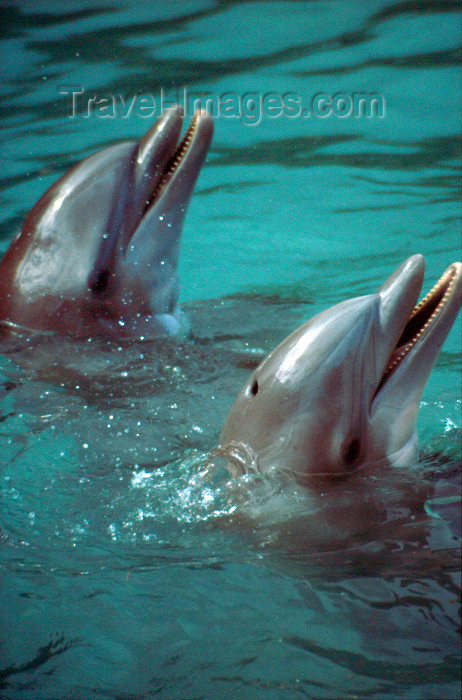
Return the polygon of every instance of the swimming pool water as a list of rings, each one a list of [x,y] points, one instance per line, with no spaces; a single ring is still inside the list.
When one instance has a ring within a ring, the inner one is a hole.
[[[417,423],[423,454],[419,463],[399,472],[358,475],[346,484],[327,485],[319,498],[284,491],[284,485],[249,477],[233,481],[218,468],[211,481],[199,475],[234,398],[254,364],[304,319],[343,299],[375,291],[397,265],[415,252],[426,258],[425,291],[460,254],[460,5],[452,2],[240,2],[32,2],[2,2],[1,158],[2,166],[0,253],[4,252],[37,198],[76,161],[114,141],[141,137],[156,117],[141,109],[141,97],[158,102],[201,92],[216,99],[215,137],[187,214],[180,256],[181,297],[196,343],[128,343],[36,337],[4,343],[0,360],[1,609],[0,692],[4,698],[341,698],[460,698],[460,318],[450,333],[424,394]],[[373,95],[378,103],[371,113],[354,112],[359,97]],[[88,101],[104,95],[112,106],[106,110]],[[75,114],[68,97],[77,94]]]

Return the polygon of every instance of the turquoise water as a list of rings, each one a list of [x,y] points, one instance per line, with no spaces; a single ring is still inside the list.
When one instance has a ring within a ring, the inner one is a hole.
[[[460,254],[460,4],[448,2],[176,2],[2,2],[1,254],[40,195],[77,160],[116,140],[140,137],[154,121],[138,100],[170,100],[200,91],[214,96],[221,108],[231,94],[235,111],[216,115],[214,140],[189,209],[182,242],[181,296],[196,342],[119,344],[33,336],[4,343],[0,360],[1,625],[0,692],[4,698],[278,698],[460,698],[460,318],[451,331],[424,393],[418,423],[422,452],[420,463],[400,472],[357,475],[345,484],[326,485],[320,497],[287,493],[282,485],[249,479],[229,480],[219,465],[212,481],[199,476],[233,399],[254,364],[303,319],[342,299],[374,291],[399,263],[416,252],[426,256],[426,290]],[[368,115],[353,112],[356,95],[374,95],[378,106]],[[115,99],[112,109],[99,111],[87,100],[101,95]],[[65,95],[80,90],[75,114]],[[285,108],[270,113],[267,95]]]

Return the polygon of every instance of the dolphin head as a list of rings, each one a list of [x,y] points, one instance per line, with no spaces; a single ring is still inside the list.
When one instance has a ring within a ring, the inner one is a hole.
[[[376,294],[351,299],[322,312],[286,338],[256,369],[235,400],[221,432],[220,448],[241,463],[251,463],[257,471],[287,470],[300,481],[312,475],[345,475],[365,464],[385,461],[397,465],[409,464],[417,458],[418,448],[415,425],[421,394],[444,341],[457,315],[460,306],[462,267],[460,263],[452,264],[427,296],[416,305],[423,281],[424,259],[417,254],[404,262],[380,288]]]
[[[183,121],[180,110],[174,107],[166,111],[139,142],[122,143],[106,148],[77,164],[46,192],[28,215],[21,233],[11,244],[0,265],[0,320],[23,327],[56,330],[74,335],[156,335],[173,332],[178,328],[177,308],[178,288],[177,269],[181,231],[189,200],[212,138],[213,128],[211,117],[204,112],[196,112],[183,139],[178,143]]]

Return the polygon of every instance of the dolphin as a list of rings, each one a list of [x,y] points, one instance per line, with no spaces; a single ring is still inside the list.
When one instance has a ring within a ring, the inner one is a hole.
[[[255,370],[238,395],[225,421],[219,440],[219,451],[227,457],[232,468],[250,472],[290,472],[298,483],[304,484],[317,475],[344,476],[364,465],[380,463],[404,466],[412,464],[418,458],[418,440],[415,427],[420,398],[435,361],[460,308],[462,271],[461,262],[450,265],[430,292],[417,304],[423,281],[424,259],[420,254],[407,259],[382,285],[377,293],[347,300],[320,313],[286,338]]]
[[[214,122],[205,111],[196,112],[182,140],[178,145],[183,120],[180,108],[167,109],[140,141],[121,143],[106,148],[81,161],[55,183],[41,198],[30,212],[20,233],[7,250],[0,264],[0,320],[10,326],[59,332],[78,337],[97,335],[113,337],[156,336],[176,333],[180,327],[177,269],[181,232],[189,200],[212,138]]]

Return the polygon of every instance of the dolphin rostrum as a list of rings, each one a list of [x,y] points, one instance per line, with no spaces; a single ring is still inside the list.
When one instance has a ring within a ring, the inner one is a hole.
[[[173,107],[165,111],[139,143],[127,142],[108,147],[83,160],[62,177],[41,197],[28,216],[21,232],[11,244],[0,264],[0,320],[12,325],[31,329],[52,330],[75,336],[105,335],[112,336],[153,336],[174,333],[179,327],[177,267],[181,232],[189,200],[212,138],[213,126],[211,117],[203,111],[196,112],[184,137],[178,145],[183,120],[179,108]]]
[[[416,254],[403,263],[379,289],[377,293],[345,301],[320,313],[286,338],[256,369],[238,395],[227,417],[220,436],[220,451],[241,468],[263,472],[288,471],[301,483],[312,475],[345,475],[365,464],[381,462],[403,466],[414,462],[418,455],[418,443],[415,426],[421,394],[446,337],[457,315],[461,302],[462,264],[451,264],[427,296],[417,304],[423,280],[424,258]]]

